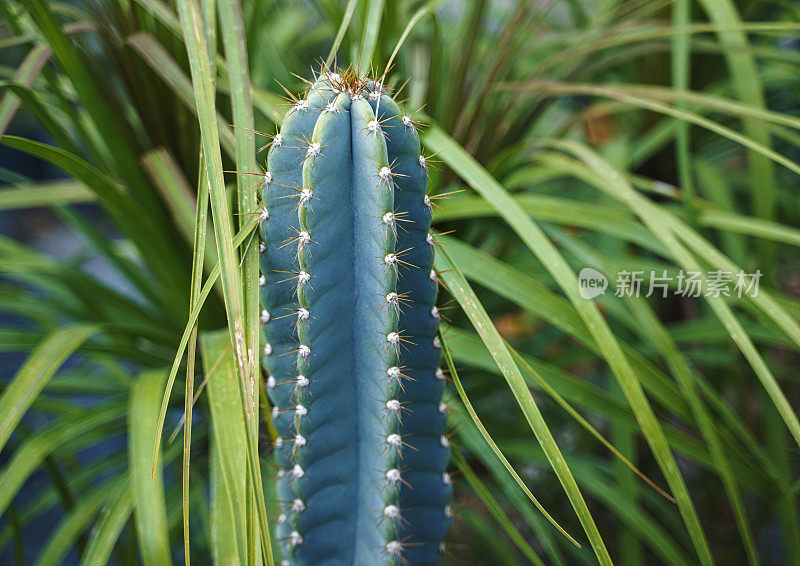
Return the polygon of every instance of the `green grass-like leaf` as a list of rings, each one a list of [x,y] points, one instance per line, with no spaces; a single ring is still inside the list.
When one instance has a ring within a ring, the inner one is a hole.
[[[166,376],[166,371],[154,370],[138,376],[131,386],[128,417],[129,449],[129,463],[137,536],[143,561],[146,566],[164,565],[171,564],[169,536],[161,466],[153,468],[152,447],[157,434],[157,419],[160,397]]]
[[[15,427],[41,391],[68,357],[89,338],[100,330],[99,326],[91,325],[72,324],[53,332],[36,348],[5,389],[0,397],[0,451],[5,446]]]
[[[531,428],[557,474],[589,538],[591,544],[600,562],[606,564],[612,563],[600,534],[573,477],[517,367],[497,332],[466,281],[444,252],[436,259],[436,268],[451,292],[470,318],[471,322],[487,346],[503,374]]]
[[[712,563],[710,550],[689,494],[659,423],[646,398],[636,375],[611,331],[594,304],[581,298],[578,294],[577,277],[538,226],[516,205],[503,188],[458,147],[439,129],[432,128],[425,136],[425,142],[431,147],[473,187],[496,207],[501,215],[517,233],[530,250],[539,257],[576,309],[594,337],[604,357],[614,373],[639,420],[643,432],[649,443],[674,494],[702,563]]]

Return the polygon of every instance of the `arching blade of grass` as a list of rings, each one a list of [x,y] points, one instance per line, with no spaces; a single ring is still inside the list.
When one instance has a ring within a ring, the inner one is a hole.
[[[602,444],[623,464],[664,497],[674,502],[674,499],[644,474],[626,458],[575,409],[547,380],[551,380],[568,391],[564,394],[570,396],[577,403],[595,410],[611,421],[628,426],[636,426],[635,420],[627,407],[616,406],[617,401],[602,391],[576,377],[538,362],[541,372],[535,368],[537,361],[530,361],[506,342],[506,346],[514,357],[524,376],[531,376],[525,380],[529,385],[544,392],[563,408],[580,426],[586,430]],[[481,354],[481,344],[473,337],[463,335],[454,337],[448,334],[448,344],[457,346],[456,352],[463,355],[467,363],[475,362]],[[479,367],[490,370],[482,361]],[[455,330],[451,327],[443,327],[443,331]],[[679,450],[684,446],[679,444],[675,448]],[[674,435],[669,439],[671,444],[674,440]],[[456,386],[460,391],[460,386],[456,382]]]
[[[456,396],[449,394],[444,397],[448,408],[448,421],[457,434],[459,448],[483,466],[498,485],[508,503],[520,516],[529,527],[548,555],[550,563],[559,566],[565,566],[564,556],[561,551],[560,544],[563,540],[560,533],[554,532],[553,528],[535,507],[531,505],[530,501],[486,442],[470,417],[460,405]],[[502,376],[491,356],[487,352],[488,362],[497,375]],[[452,335],[448,336],[448,344],[452,346]],[[474,338],[481,344],[477,347],[483,348],[483,344],[478,337]],[[569,548],[577,548],[570,543]]]
[[[211,544],[211,556],[214,564],[229,564],[233,565],[245,563],[240,557],[239,544],[235,531],[236,519],[235,513],[231,506],[230,493],[227,488],[220,455],[225,449],[218,446],[214,436],[210,440],[209,483],[210,491],[209,514],[209,533]]]
[[[684,121],[679,121],[676,125],[676,148],[679,183],[683,192],[685,207],[693,221],[694,213],[692,202],[694,195],[694,180],[692,170],[692,161],[690,141],[690,124]],[[690,37],[677,31],[672,39],[671,64],[672,83],[676,91],[684,91],[688,89],[691,75],[690,66]],[[672,9],[672,23],[678,29],[688,24],[691,18],[691,0],[676,0]]]
[[[496,207],[501,215],[545,266],[574,306],[593,336],[636,415],[646,439],[674,495],[701,562],[708,565],[713,562],[708,544],[687,489],[660,425],[643,391],[637,376],[608,325],[594,302],[583,299],[578,293],[578,282],[575,274],[555,247],[542,231],[514,201],[508,193],[471,157],[457,144],[437,127],[432,126],[424,137],[427,147],[439,152],[440,158],[474,189]]]
[[[694,251],[697,255],[716,269],[737,273],[743,270],[723,254],[698,233],[679,219],[667,211],[663,211],[662,220],[670,226],[675,235]],[[777,299],[767,289],[759,289],[758,295],[746,297],[776,324],[796,345],[800,347],[800,325],[795,317],[778,303]]]
[[[15,136],[4,135],[0,140],[4,145],[26,153],[53,164],[81,182],[95,193],[100,203],[122,232],[134,242],[139,252],[163,285],[163,293],[167,295],[172,303],[177,305],[185,303],[184,291],[179,289],[185,276],[173,268],[181,263],[176,253],[171,254],[175,247],[165,232],[159,229],[155,218],[136,200],[130,198],[127,189],[79,156],[50,145]]]
[[[673,231],[678,238],[683,241],[715,269],[737,274],[742,268],[725,256],[697,232],[666,208],[658,207],[658,214],[661,220],[673,227]],[[800,325],[790,311],[782,307],[770,291],[760,288],[757,296],[747,296],[746,299],[754,304],[776,324],[796,345],[800,346]],[[559,165],[562,170],[605,192],[607,187],[598,182],[598,177],[574,160],[555,154],[548,154],[543,158],[555,165]],[[746,221],[747,229],[744,220],[736,225],[744,232],[759,236],[763,231],[785,243],[793,243],[795,232],[790,229],[784,230],[774,223],[754,219]],[[620,200],[618,193],[611,193],[616,200]]]
[[[552,525],[571,542],[576,546],[580,547],[579,543],[557,523],[532,493],[496,444],[482,423],[468,398],[459,378],[448,349],[443,340],[442,345],[442,352],[451,377],[464,407],[483,438],[517,484],[521,488],[528,498]]]
[[[14,82],[30,87],[35,79],[39,74],[41,70],[51,57],[52,52],[46,44],[40,44],[32,49],[26,56],[14,77]],[[0,137],[4,134],[7,129],[20,105],[20,99],[12,92],[8,90],[0,103]]]
[[[625,303],[639,325],[642,338],[651,343],[664,359],[681,387],[685,397],[690,405],[700,432],[708,445],[715,465],[715,471],[720,477],[731,505],[750,564],[757,565],[759,561],[753,536],[748,520],[739,486],[732,472],[732,466],[716,428],[714,420],[702,400],[697,384],[698,380],[685,356],[680,352],[672,336],[659,320],[644,298],[638,297],[626,297]],[[587,264],[608,272],[604,267],[602,257],[587,246],[575,242],[572,246],[581,247],[582,256]]]
[[[623,210],[602,205],[585,203],[574,199],[535,194],[515,195],[514,200],[536,220],[550,222],[602,232],[639,245],[658,253],[664,253],[665,249],[657,239]],[[697,221],[700,226],[720,229],[722,237],[734,234],[748,235],[800,247],[800,230],[787,225],[750,216],[732,213],[704,201],[696,200],[699,209]],[[434,212],[434,221],[446,221],[485,217],[498,215],[497,210],[480,197],[466,195],[454,198],[447,203],[447,207]],[[514,175],[509,184],[524,183],[524,177]],[[560,175],[566,175],[570,172],[565,167],[556,169]]]
[[[364,27],[362,32],[359,56],[356,62],[361,74],[365,74],[369,71],[373,61],[373,56],[377,42],[382,19],[385,0],[366,0],[366,15],[364,21]]]
[[[251,89],[242,8],[238,0],[218,0],[220,25],[227,64],[229,86],[235,130],[237,170],[241,173],[258,173]],[[259,396],[261,377],[259,363],[260,314],[259,306],[260,288],[258,283],[259,269],[259,248],[256,242],[250,242],[242,251],[242,272],[245,342],[248,354],[246,362],[246,381],[251,387],[242,391],[246,397],[248,437],[251,443],[249,450],[258,463],[259,405]],[[256,465],[257,472],[251,476],[248,503],[248,539],[254,542],[247,546],[250,553],[248,563],[255,563],[257,553],[254,541],[259,524],[255,514],[265,506],[260,464]],[[253,185],[251,176],[240,174],[237,179],[238,197],[239,227],[244,227],[249,217],[257,217],[262,209],[258,202],[257,187]],[[270,554],[272,547],[268,525],[264,523],[260,528],[264,553]],[[258,519],[266,521],[267,517],[265,511]]]
[[[748,216],[721,211],[701,212],[699,222],[702,226],[719,229],[722,233],[731,234],[741,234],[769,240],[794,246],[800,247],[800,231],[796,228],[775,222],[760,219]]]
[[[204,27],[199,7],[195,0],[179,0],[178,5],[179,17],[190,64],[195,101],[201,132],[202,147],[210,197],[217,246],[230,343],[234,345],[234,360],[239,383],[240,394],[247,405],[245,394],[255,376],[248,376],[248,349],[243,308],[243,286],[238,264],[238,256],[233,244],[233,227],[226,194],[220,151],[220,140],[215,103],[215,84]],[[177,367],[174,363],[168,382],[159,420],[156,450],[159,446],[166,406]],[[176,362],[180,360],[193,326],[193,320],[185,332]],[[261,511],[262,537],[268,539],[266,513]],[[248,458],[255,473],[259,474],[257,454],[250,454]],[[205,298],[202,291],[194,311],[199,311]],[[270,565],[272,563],[269,544],[263,544]],[[252,416],[255,412],[246,406],[246,413]],[[263,499],[259,504],[259,509],[263,510]]]
[[[54,181],[18,184],[0,191],[0,211],[12,210],[60,205],[89,203],[95,201],[95,195],[83,185],[70,179],[62,181]]]
[[[177,36],[181,36],[181,27],[177,16],[169,6],[160,0],[135,0],[136,3],[140,5],[145,9],[156,19],[171,31]]]
[[[83,496],[80,502],[60,523],[50,536],[46,544],[37,559],[36,566],[57,566],[62,563],[76,540],[87,528],[100,511],[104,503],[116,493],[128,489],[128,480],[127,475],[110,481],[94,489]]]
[[[142,163],[169,210],[182,237],[190,244],[194,241],[196,198],[194,193],[179,165],[169,151],[164,148],[160,148],[150,151],[143,156]],[[210,263],[215,264],[216,260]]]
[[[694,563],[686,556],[683,548],[660,522],[658,516],[654,517],[644,509],[627,501],[624,493],[616,483],[607,481],[599,472],[597,464],[590,466],[586,461],[582,461],[576,458],[571,464],[577,477],[587,493],[609,509],[639,540],[650,548],[653,554],[659,557],[660,561],[671,566],[687,566]],[[646,554],[645,564],[650,556]],[[537,459],[542,460],[541,455]]]
[[[103,513],[94,528],[86,550],[81,559],[82,566],[104,566],[108,563],[114,547],[133,510],[133,501],[130,486],[129,478],[125,476],[125,483],[117,489],[115,493],[107,503],[107,508]]]
[[[716,433],[712,419],[696,390],[693,380],[692,372],[686,359],[681,354],[668,332],[660,323],[648,305],[642,300],[635,298],[628,302],[645,333],[649,335],[656,346],[661,348],[662,354],[669,364],[673,373],[679,380],[693,409],[699,427],[708,444],[718,472],[723,483],[735,517],[750,564],[755,565],[760,563],[739,487],[732,473],[725,449]]]
[[[602,564],[612,564],[611,559],[584,499],[534,400],[517,367],[494,326],[472,290],[457,268],[453,265],[446,251],[442,249],[442,253],[437,255],[436,268],[451,293],[468,316],[500,368],[529,424],[537,439],[542,446],[566,493],[588,537],[596,555]]]
[[[670,251],[671,255],[685,270],[702,272],[701,265],[694,257],[678,240],[678,231],[671,227],[664,219],[666,215],[654,204],[634,190],[619,174],[614,168],[586,147],[576,142],[562,141],[552,141],[552,145],[563,149],[577,156],[594,173],[606,182],[595,185],[611,196],[628,204]],[[707,293],[704,297],[724,325],[761,382],[797,442],[800,446],[800,421],[784,394],[771,371],[728,304],[722,297],[716,297]]]
[[[0,89],[5,88],[17,98],[25,111],[34,117],[49,134],[60,148],[70,153],[78,155],[82,153],[82,149],[75,141],[74,135],[65,126],[59,118],[53,106],[46,103],[43,94],[23,84],[14,82],[12,83],[0,83]]]
[[[699,3],[704,9],[712,23],[724,28],[735,28],[717,31],[717,39],[724,49],[733,89],[742,101],[755,108],[762,109],[766,106],[762,78],[757,68],[747,35],[744,31],[735,29],[743,23],[735,5],[731,0],[700,0]],[[759,189],[751,191],[751,204],[754,214],[766,220],[772,220],[775,214],[776,200],[776,193],[774,169],[769,160],[769,156],[752,147],[748,153],[749,163],[749,174],[751,187]],[[769,149],[770,145],[770,134],[757,122],[748,119],[743,122],[744,133],[759,145]],[[775,246],[769,242],[759,241],[757,245],[762,265],[771,278],[775,259]]]
[[[519,194],[514,196],[514,200],[537,221],[556,223],[595,231],[611,235],[617,238],[637,244],[656,253],[663,253],[663,246],[626,211],[594,203],[585,203],[574,199],[536,194]],[[498,211],[481,197],[470,195],[461,195],[448,200],[446,207],[434,211],[434,221],[438,222],[496,216]],[[508,180],[508,184],[519,184],[528,187],[535,183],[533,174],[529,176],[512,174]],[[557,177],[568,174],[558,168]]]
[[[544,562],[542,560],[529,545],[518,531],[505,513],[502,508],[492,496],[490,492],[483,484],[464,458],[458,451],[452,451],[452,458],[465,479],[500,525],[515,545],[533,564],[544,566]]]
[[[221,476],[214,480],[220,482],[219,487],[214,487],[214,495],[222,497],[211,502],[215,509],[212,526],[212,536],[229,539],[232,543],[225,546],[238,556],[238,563],[245,564],[249,552],[247,538],[248,520],[247,511],[248,505],[245,425],[242,419],[243,412],[236,371],[228,333],[223,331],[212,333],[202,333],[199,338],[205,373],[208,379],[207,390],[213,425],[211,431],[213,442],[212,466],[217,466]]]
[[[692,123],[725,137],[800,175],[800,165],[772,149],[767,145],[750,136],[742,134],[694,112],[673,107],[656,100],[632,94],[624,90],[608,86],[584,85],[577,85],[562,83],[551,83],[544,82],[533,84],[539,86],[542,92],[557,93],[580,93],[606,97]],[[512,90],[525,89],[531,91],[533,85],[513,85]]]
[[[354,12],[358,3],[358,0],[348,0],[342,20],[338,29],[330,50],[325,62],[326,67],[330,67],[332,65],[345,34],[348,29]]]
[[[85,324],[73,324],[53,331],[39,344],[3,391],[0,401],[0,451],[2,450],[20,420],[42,390],[61,366],[83,343],[100,330],[100,326]]]
[[[93,434],[99,434],[112,428],[112,424],[124,413],[124,407],[117,402],[95,409],[83,410],[66,419],[62,419],[35,432],[23,442],[0,472],[0,515],[4,514],[13,499],[28,479],[50,454],[62,449],[83,446]]]
[[[159,438],[162,432],[169,399],[180,364],[203,306],[214,285],[219,277],[221,269],[218,263],[208,277],[201,289],[196,303],[190,313],[169,373],[158,422]],[[258,226],[258,218],[252,218],[245,228],[239,232],[233,242],[235,247],[239,247]]]
[[[189,566],[191,559],[190,532],[190,476],[192,429],[192,413],[195,400],[194,383],[198,327],[196,321],[191,327],[188,349],[186,378],[184,394],[184,409],[183,422],[184,428],[182,470],[182,505],[185,564]],[[201,150],[199,162],[197,197],[194,225],[192,280],[190,294],[190,308],[194,311],[198,306],[202,290],[202,280],[204,263],[203,259],[210,247],[206,246],[209,199],[209,191],[203,155]]]
[[[238,255],[233,246],[233,236],[232,217],[228,206],[220,150],[220,141],[216,115],[214,82],[199,7],[195,0],[179,0],[178,9],[191,69],[206,167],[210,189],[210,198],[213,215],[213,223],[220,261],[222,281],[231,342],[235,349],[234,355],[240,379],[246,379],[247,351],[243,310],[241,273],[238,268]]]
[[[518,366],[529,374],[537,383],[538,387],[544,391],[570,415],[581,427],[585,429],[607,448],[611,453],[633,472],[663,496],[674,503],[674,499],[644,474],[618,450],[568,403],[522,356],[505,341],[505,346],[514,357]],[[551,518],[532,495],[493,441],[481,423],[466,395],[454,367],[447,347],[443,345],[443,354],[451,373],[452,378],[463,404],[483,437],[509,472],[531,500],[550,521],[567,537],[572,540]]]
[[[138,200],[148,211],[157,225],[163,225],[165,219],[157,200],[138,165],[138,161],[134,149],[130,143],[136,137],[126,121],[117,119],[120,113],[104,90],[105,76],[93,76],[90,71],[91,66],[86,64],[83,54],[72,40],[65,34],[55,13],[52,3],[41,0],[22,0],[21,4],[27,8],[28,12],[69,79],[85,109],[114,159],[118,174],[137,190]]]
[[[436,6],[444,0],[428,0],[428,2],[421,7],[412,15],[397,42],[387,62],[383,74],[384,77],[390,70],[395,58],[403,44],[410,34],[416,24],[425,16],[432,13]]]
[[[197,102],[193,90],[192,83],[168,52],[151,34],[141,32],[130,36],[127,41],[142,57],[145,62],[154,70],[193,113],[197,113]],[[234,136],[221,114],[215,113],[220,141],[225,152],[230,156],[235,156],[235,143]]]
[[[531,276],[484,253],[463,242],[447,236],[437,238],[446,246],[454,261],[468,278],[482,285],[535,314],[568,334],[594,353],[601,353],[587,327],[570,303]],[[660,370],[649,362],[630,345],[623,342],[622,348],[647,391],[672,411],[684,417],[691,416],[677,388]]]
[[[136,531],[142,558],[145,566],[164,566],[171,563],[168,525],[162,474],[160,464],[153,468],[153,448],[157,432],[157,418],[161,394],[167,372],[160,370],[150,370],[139,375],[132,383],[128,411],[129,465]]]
[[[700,109],[721,112],[737,118],[747,119],[757,123],[780,125],[795,129],[800,129],[800,119],[785,113],[778,112],[741,103],[719,95],[689,90],[678,90],[660,86],[632,84],[628,85],[602,85],[617,91],[664,102],[676,102],[690,104]],[[579,88],[587,85],[573,85]]]
[[[565,400],[529,365],[521,354],[512,348],[506,342],[506,346],[513,355],[519,365],[534,378],[547,393],[552,398],[583,428],[586,430],[602,444],[623,464],[656,491],[671,502],[675,502],[674,498],[667,493],[643,473],[627,458],[617,449],[584,418]]]
[[[626,404],[598,387],[583,380],[577,376],[568,373],[553,365],[522,355],[526,364],[531,366],[554,388],[569,401],[593,412],[598,413],[611,420],[635,423],[635,418]],[[454,359],[462,364],[496,374],[500,374],[493,360],[478,336],[453,326],[442,324],[442,333],[447,337],[448,347]],[[533,389],[541,389],[541,384],[531,376],[526,382]]]

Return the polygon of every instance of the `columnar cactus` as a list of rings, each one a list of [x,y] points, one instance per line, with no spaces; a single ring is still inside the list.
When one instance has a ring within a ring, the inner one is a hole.
[[[449,527],[451,487],[447,469],[449,457],[438,337],[437,282],[433,266],[434,242],[430,234],[431,202],[427,194],[427,168],[414,122],[402,112],[380,84],[349,71],[332,72],[324,70],[304,98],[296,99],[271,143],[262,194],[261,259],[263,358],[277,432],[278,498],[283,507],[276,527],[287,564],[326,565],[437,564],[444,549],[443,539]]]

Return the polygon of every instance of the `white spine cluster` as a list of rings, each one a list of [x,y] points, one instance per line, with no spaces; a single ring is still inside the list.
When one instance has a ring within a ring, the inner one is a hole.
[[[292,531],[289,538],[290,538],[290,544],[294,547],[298,546],[303,544],[304,541],[302,536],[296,531]]]
[[[314,157],[321,154],[321,145],[316,142],[312,142],[308,147],[306,152],[308,157]]]
[[[400,558],[404,549],[402,543],[396,540],[394,540],[387,543],[385,547],[386,553],[393,557]]]

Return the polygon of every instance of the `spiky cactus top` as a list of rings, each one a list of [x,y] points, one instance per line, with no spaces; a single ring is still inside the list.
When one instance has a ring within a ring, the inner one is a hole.
[[[450,521],[449,445],[445,433],[447,412],[441,401],[444,383],[440,363],[436,273],[432,270],[434,241],[430,235],[431,203],[427,195],[427,166],[413,120],[402,113],[380,84],[349,71],[322,72],[305,97],[294,101],[270,147],[262,199],[261,251],[262,317],[265,342],[263,358],[278,437],[276,448],[279,469],[278,499],[284,504],[277,529],[286,564],[327,565],[438,564]]]

